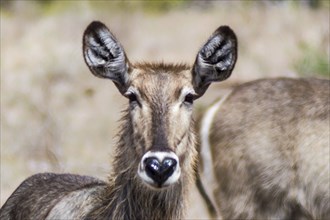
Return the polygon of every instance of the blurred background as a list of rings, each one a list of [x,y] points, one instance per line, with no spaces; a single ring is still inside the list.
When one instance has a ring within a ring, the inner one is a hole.
[[[197,51],[219,25],[228,25],[236,32],[239,43],[239,55],[236,67],[230,79],[224,82],[212,85],[209,91],[196,104],[197,108],[202,108],[212,102],[227,89],[236,84],[264,77],[316,77],[329,79],[329,55],[330,41],[329,37],[330,5],[329,0],[283,1],[188,1],[87,1],[51,0],[35,1],[1,0],[1,177],[1,206],[21,182],[30,175],[40,172],[67,172],[95,176],[105,180],[111,169],[110,165],[113,153],[114,138],[119,124],[118,120],[127,103],[110,81],[94,78],[84,63],[82,53],[82,35],[84,30],[91,21],[99,20],[105,23],[117,37],[124,47],[131,62],[143,61],[185,62],[193,64]],[[195,190],[192,197],[192,207],[189,212],[188,218],[208,218]]]

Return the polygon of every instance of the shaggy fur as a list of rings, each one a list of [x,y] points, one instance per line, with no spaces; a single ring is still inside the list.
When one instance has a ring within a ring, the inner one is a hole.
[[[202,95],[212,81],[219,81],[228,78],[236,61],[236,51],[237,43],[235,35],[229,27],[223,26],[218,28],[199,52],[193,69],[186,65],[180,64],[148,63],[131,64],[128,60],[123,48],[106,26],[100,22],[92,22],[84,32],[83,43],[83,52],[86,64],[95,76],[112,80],[122,95],[129,99],[129,105],[122,120],[122,125],[118,138],[112,172],[107,183],[94,178],[69,174],[39,174],[31,177],[24,181],[10,197],[1,209],[0,214],[1,219],[173,219],[183,219],[188,197],[188,193],[195,176],[197,155],[192,115],[193,101]],[[171,153],[177,156],[175,169],[180,169],[175,180],[169,181],[169,185],[156,188],[139,174],[141,166],[145,166],[145,161],[141,161],[142,157],[150,152],[155,153]]]

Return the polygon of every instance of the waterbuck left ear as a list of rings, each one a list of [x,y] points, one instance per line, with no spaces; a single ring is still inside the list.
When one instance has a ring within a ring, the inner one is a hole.
[[[225,80],[230,76],[233,69],[235,65],[237,57],[237,39],[235,33],[227,26],[220,26],[212,35],[201,49],[197,55],[195,63],[192,70],[193,78],[193,84],[198,97],[202,96],[212,82]]]
[[[87,27],[84,33],[83,38],[83,52],[85,61],[87,65],[93,74],[98,77],[111,79],[115,84],[121,93],[124,94],[128,88],[129,76],[128,72],[130,65],[123,48],[114,36],[104,24],[98,21],[94,21]]]

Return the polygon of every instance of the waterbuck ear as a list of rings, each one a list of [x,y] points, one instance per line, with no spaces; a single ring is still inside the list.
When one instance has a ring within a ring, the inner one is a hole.
[[[98,21],[94,21],[87,27],[84,33],[83,38],[83,52],[85,61],[90,70],[94,75],[98,77],[111,79],[115,84],[121,93],[124,94],[128,87],[129,76],[128,73],[130,64],[126,56],[123,48],[114,36],[104,24]]]
[[[230,76],[233,69],[235,65],[237,57],[237,39],[235,33],[227,26],[220,26],[211,36],[206,43],[200,50],[197,55],[195,63],[192,70],[193,78],[193,82],[194,88],[199,97],[203,95],[211,83],[217,81],[221,81],[226,79]]]

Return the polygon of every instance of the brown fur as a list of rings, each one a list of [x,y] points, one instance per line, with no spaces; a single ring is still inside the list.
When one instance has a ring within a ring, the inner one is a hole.
[[[121,129],[118,138],[112,172],[107,183],[93,178],[69,174],[41,174],[33,176],[24,181],[10,197],[1,209],[0,214],[1,219],[178,219],[183,218],[187,202],[189,189],[194,182],[197,156],[193,121],[192,116],[193,100],[203,95],[211,82],[223,80],[229,77],[236,61],[237,47],[237,41],[234,33],[228,26],[222,26],[217,29],[198,53],[195,64],[192,69],[183,64],[145,63],[132,64],[128,59],[121,45],[105,25],[100,22],[95,21],[88,26],[83,35],[83,52],[86,64],[95,76],[112,80],[121,94],[130,100],[129,105],[123,116]]]
[[[142,153],[153,146],[146,144],[149,133],[140,133],[139,131],[150,131],[152,127],[151,121],[146,121],[140,129],[135,126],[141,126],[132,122],[130,106],[122,120],[122,129],[118,135],[119,139],[116,149],[116,153],[113,166],[113,171],[107,183],[92,178],[68,174],[39,174],[31,177],[25,181],[21,185],[8,200],[1,209],[1,219],[31,219],[56,218],[58,213],[52,213],[51,209],[56,209],[60,201],[70,197],[70,203],[78,203],[70,212],[75,212],[67,215],[79,219],[84,218],[99,219],[108,218],[112,219],[177,219],[182,217],[184,213],[188,191],[193,182],[196,156],[195,143],[192,120],[184,127],[175,128],[178,124],[167,124],[168,130],[175,132],[167,134],[174,140],[169,147],[179,146],[182,153],[179,154],[182,164],[182,176],[177,184],[161,190],[154,190],[142,183],[136,173],[138,164]],[[189,70],[185,74],[177,75],[182,69],[161,64],[158,71],[157,64],[152,65],[153,70],[151,74],[145,70],[151,68],[150,64],[143,66],[139,64],[142,71],[136,70],[133,82],[140,85],[146,90],[142,95],[151,99],[146,101],[151,108],[151,112],[157,112],[160,107],[154,103],[164,103],[170,104],[171,88],[173,92],[180,85],[189,83]],[[71,194],[87,189],[96,189],[92,192],[83,192],[90,193],[88,203],[93,204],[87,209],[76,201],[77,197]],[[185,144],[177,145],[177,141],[181,141]],[[180,131],[179,128],[185,128],[189,130]],[[186,83],[180,82],[180,76]],[[170,69],[174,72],[164,72]],[[160,93],[155,94],[156,90]],[[175,118],[172,122],[179,119]],[[167,119],[166,123],[171,122]],[[176,78],[175,82],[172,77]],[[149,86],[148,82],[152,82]],[[180,139],[183,135],[184,139]]]
[[[220,106],[214,118],[209,137],[215,176],[215,183],[214,196],[221,213],[225,219],[330,219],[330,175],[329,171],[330,129],[330,84],[329,80],[307,79],[291,79],[281,78],[277,79],[260,80],[244,84],[235,88]]]

